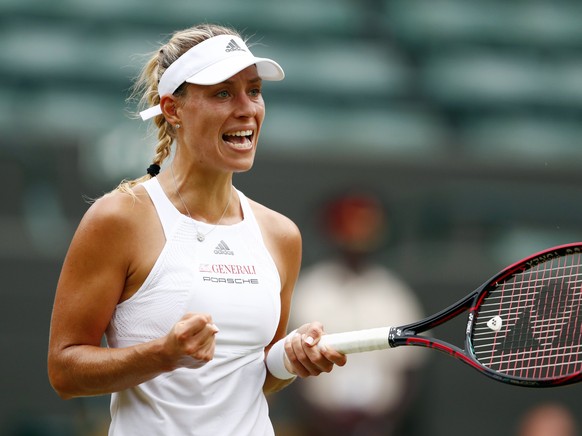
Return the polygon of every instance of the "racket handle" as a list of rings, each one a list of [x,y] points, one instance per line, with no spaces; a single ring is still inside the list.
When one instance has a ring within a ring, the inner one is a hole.
[[[322,336],[318,345],[332,348],[337,351],[344,354],[358,353],[375,350],[381,350],[390,348],[388,337],[391,327],[376,328],[333,334],[327,334]]]

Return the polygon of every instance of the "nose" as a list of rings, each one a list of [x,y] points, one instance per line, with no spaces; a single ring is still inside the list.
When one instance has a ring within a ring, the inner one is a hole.
[[[235,113],[237,117],[250,118],[255,117],[259,109],[259,102],[254,99],[246,93],[240,93],[237,99],[237,104]]]

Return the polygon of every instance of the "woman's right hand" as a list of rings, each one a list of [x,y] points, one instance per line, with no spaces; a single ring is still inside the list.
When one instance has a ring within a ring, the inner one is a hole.
[[[215,350],[215,335],[220,331],[214,323],[210,315],[206,314],[187,312],[173,327],[171,331],[165,338],[165,347],[170,356],[176,362],[175,367],[199,368],[203,366],[208,362],[213,359]]]

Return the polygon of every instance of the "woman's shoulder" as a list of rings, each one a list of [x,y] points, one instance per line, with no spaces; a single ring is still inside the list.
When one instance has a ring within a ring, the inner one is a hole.
[[[112,230],[116,228],[123,230],[127,230],[132,226],[137,224],[143,217],[151,203],[145,190],[142,186],[137,186],[130,192],[125,192],[117,190],[112,191],[93,201],[91,205],[85,214],[82,221],[82,225],[98,228],[102,227]]]
[[[301,262],[302,252],[302,240],[300,231],[298,227],[290,218],[255,201],[249,200],[249,202],[261,231],[266,247],[270,252],[278,268],[282,283],[286,293],[290,295],[297,277]]]
[[[277,238],[290,238],[300,240],[301,236],[299,228],[290,218],[251,199],[249,199],[249,204],[262,230],[269,233],[269,235]]]

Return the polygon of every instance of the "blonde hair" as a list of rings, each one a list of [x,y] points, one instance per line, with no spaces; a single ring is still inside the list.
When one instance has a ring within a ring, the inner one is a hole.
[[[162,75],[171,64],[192,47],[212,37],[220,35],[232,35],[242,37],[234,29],[214,24],[202,24],[187,29],[178,31],[173,34],[167,43],[151,55],[149,61],[145,64],[133,86],[129,100],[138,102],[138,108],[143,109],[154,106],[160,103],[160,97],[158,93],[158,84]],[[154,156],[151,164],[160,166],[168,158],[171,152],[171,146],[174,141],[175,135],[173,126],[168,123],[163,115],[157,115],[153,120],[157,129],[157,143]],[[133,195],[132,187],[150,179],[156,175],[147,174],[139,178],[132,180],[123,180],[115,190]],[[183,95],[185,88],[182,84],[174,93],[174,95]]]

